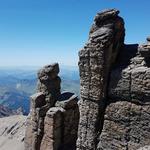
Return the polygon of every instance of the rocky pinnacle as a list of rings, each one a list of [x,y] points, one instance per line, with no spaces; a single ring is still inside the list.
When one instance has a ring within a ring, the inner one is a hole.
[[[54,63],[43,67],[43,68],[38,71],[38,80],[37,93],[31,96],[31,106],[30,113],[27,120],[27,123],[25,139],[25,150],[59,150],[57,149],[66,150],[70,150],[70,149],[74,150],[76,146],[77,133],[79,116],[78,103],[77,105],[78,100],[77,96],[74,94],[69,92],[65,92],[61,93],[60,88],[61,90],[61,84],[60,86],[61,81],[60,77],[58,75],[59,71],[59,67],[58,63]]]
[[[31,96],[31,106],[30,113],[27,120],[27,124],[25,140],[25,150],[139,150],[150,146],[150,72],[150,37],[147,37],[147,43],[139,45],[137,44],[124,44],[125,29],[123,19],[118,15],[119,11],[115,9],[109,9],[96,14],[94,22],[90,30],[88,40],[84,47],[79,52],[80,89],[80,95],[81,95],[79,103],[77,97],[73,93],[67,92],[61,93],[60,88],[61,79],[58,75],[59,71],[59,65],[56,63],[43,67],[38,73],[38,82],[37,93]]]
[[[97,138],[100,131],[100,124],[102,124],[101,120],[101,116],[104,110],[105,102],[107,95],[107,85],[109,73],[111,66],[115,61],[118,54],[118,50],[120,49],[123,44],[124,40],[124,23],[122,18],[118,16],[119,11],[114,9],[110,9],[97,14],[94,20],[94,22],[91,28],[88,41],[84,48],[80,50],[79,55],[79,62],[80,78],[81,90],[80,88],[81,94],[81,99],[79,103],[80,113],[80,117],[78,133],[77,150],[95,150],[97,145]]]

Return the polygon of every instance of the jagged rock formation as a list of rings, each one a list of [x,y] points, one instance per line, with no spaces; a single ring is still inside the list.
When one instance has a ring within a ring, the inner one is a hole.
[[[28,118],[27,125],[25,140],[25,150],[56,150],[61,149],[61,150],[65,149],[66,150],[75,149],[76,143],[78,124],[79,116],[79,112],[77,102],[78,100],[76,96],[72,93],[67,92],[63,93],[61,93],[60,88],[61,79],[58,75],[59,71],[59,67],[57,63],[43,67],[38,73],[38,84],[37,93],[32,96],[31,97],[31,107],[30,114]]]
[[[79,109],[80,107],[80,119],[78,135],[77,148],[81,150],[85,149],[87,150],[96,149],[98,132],[100,132],[102,123],[100,119],[103,113],[104,109],[104,102],[103,102],[107,95],[107,91],[108,79],[111,66],[115,61],[119,50],[123,45],[124,39],[124,23],[122,18],[118,16],[119,10],[107,10],[101,13],[98,13],[95,18],[94,23],[91,29],[88,42],[84,47],[79,53],[80,59],[79,64],[81,83],[81,99]]]
[[[15,116],[3,117],[5,118],[0,118],[0,150],[24,150],[24,138],[25,134],[26,120],[26,116],[20,115],[13,115]]]
[[[123,19],[118,16],[119,11],[112,9],[110,10],[106,10],[97,14],[94,20],[94,23],[91,28],[88,42],[79,53],[80,61],[79,59],[79,64],[81,83],[81,99],[79,104],[80,116],[77,145],[77,150],[136,150],[147,145],[150,145],[150,113],[149,115],[150,109],[150,38],[147,38],[147,43],[139,46],[137,44],[129,45],[124,45],[124,38],[125,32]]]
[[[102,132],[99,138],[100,139],[98,147],[102,149],[110,149],[135,150],[146,145],[150,145],[150,133],[149,129],[150,125],[150,113],[149,115],[150,109],[150,71],[149,64],[150,58],[148,61],[149,56],[148,55],[150,49],[148,44],[146,45],[131,45],[125,46],[121,51],[119,58],[116,65],[111,71],[110,81],[109,86],[109,100],[107,101],[107,105],[104,118],[104,124]]]
[[[72,92],[60,93],[60,86],[61,80],[58,75],[59,71],[59,67],[57,63],[46,66],[38,72],[38,86],[37,93],[31,97],[31,110],[28,119],[25,140],[25,150],[96,150],[134,150],[149,149],[150,145],[150,74],[150,37],[147,38],[147,43],[141,45],[135,44],[125,45],[124,42],[125,31],[123,19],[118,15],[120,11],[113,9],[109,9],[97,14],[94,20],[94,23],[91,28],[88,41],[84,47],[79,53],[79,57],[80,80],[81,86],[80,90],[81,98],[79,102],[79,110],[78,109],[77,98]],[[78,139],[77,136],[77,128],[78,130]],[[80,120],[79,117],[79,112],[80,110]]]

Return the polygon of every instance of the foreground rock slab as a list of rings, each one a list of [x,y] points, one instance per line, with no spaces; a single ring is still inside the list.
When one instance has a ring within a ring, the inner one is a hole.
[[[26,121],[27,117],[22,115],[16,115],[14,116],[7,117],[3,118],[0,118],[0,150],[24,150],[24,139],[25,135]]]

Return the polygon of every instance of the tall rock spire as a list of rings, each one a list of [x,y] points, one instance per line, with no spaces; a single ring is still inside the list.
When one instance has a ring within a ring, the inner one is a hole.
[[[89,38],[87,43],[84,47],[79,53],[79,67],[80,73],[81,95],[81,99],[79,104],[80,112],[80,117],[78,133],[77,150],[95,150],[97,145],[97,138],[100,131],[100,124],[102,124],[100,119],[103,112],[104,111],[105,99],[107,96],[107,86],[110,69],[112,65],[115,61],[118,54],[119,49],[123,46],[125,32],[124,27],[124,23],[122,18],[118,16],[119,11],[114,9],[110,9],[97,14],[94,20],[94,23],[90,31]]]
[[[78,100],[77,96],[75,94],[68,92],[61,93],[60,88],[61,90],[61,84],[60,86],[61,81],[60,77],[58,75],[59,71],[59,67],[58,63],[56,63],[49,65],[45,66],[41,69],[38,72],[38,80],[37,93],[31,96],[31,108],[30,113],[28,117],[27,124],[25,139],[25,150],[59,150],[57,149],[66,150],[70,150],[70,149],[74,150],[76,146],[77,133],[79,116],[78,103],[77,105]]]

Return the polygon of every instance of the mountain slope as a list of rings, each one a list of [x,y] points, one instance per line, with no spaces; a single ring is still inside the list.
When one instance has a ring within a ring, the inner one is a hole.
[[[15,115],[17,116],[12,116],[8,117],[0,118],[0,150],[23,150],[24,148],[24,142],[25,130],[25,126],[26,116],[20,115]]]

